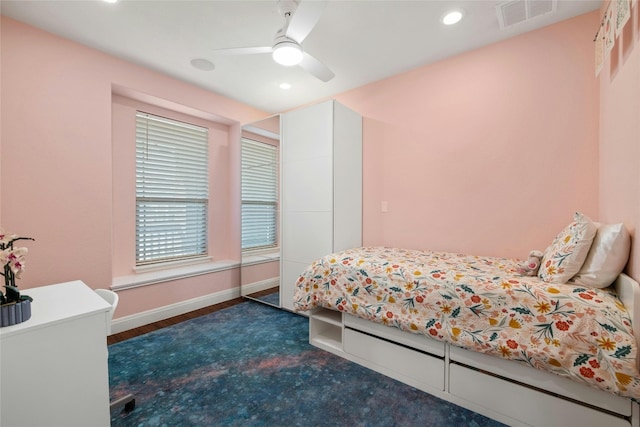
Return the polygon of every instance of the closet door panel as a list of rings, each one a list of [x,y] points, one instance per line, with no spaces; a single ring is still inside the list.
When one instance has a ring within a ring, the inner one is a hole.
[[[319,157],[312,161],[306,160],[292,160],[283,164],[282,169],[283,184],[282,187],[282,211],[286,214],[289,212],[294,212],[331,211],[333,203],[333,196],[332,177],[330,173],[333,159],[330,157]]]
[[[288,212],[282,215],[287,224],[282,230],[282,240],[281,247],[282,251],[281,270],[281,306],[292,311],[296,282],[301,273],[315,260],[327,254],[332,252],[331,236],[332,232],[332,212]]]
[[[333,102],[326,102],[283,114],[282,129],[282,163],[305,160],[310,161],[322,157],[332,156],[333,118]]]
[[[331,236],[333,231],[332,220],[332,214],[329,210],[325,212],[288,212],[286,216],[286,225],[282,231],[282,255],[285,260],[300,262],[309,264],[315,260],[332,252],[332,241]]]

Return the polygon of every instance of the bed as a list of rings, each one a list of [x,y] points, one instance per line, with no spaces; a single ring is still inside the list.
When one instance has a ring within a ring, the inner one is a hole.
[[[640,377],[638,373],[638,337],[631,325],[640,324],[636,301],[640,294],[638,283],[620,272],[628,256],[628,235],[617,239],[623,244],[613,244],[611,231],[576,212],[574,221],[560,233],[545,252],[539,272],[531,276],[523,275],[520,260],[397,248],[375,247],[355,248],[328,255],[312,263],[298,279],[294,301],[295,310],[310,313],[310,343],[442,398],[511,425],[639,426]],[[613,269],[611,259],[603,263],[602,244],[608,253],[618,257]],[[593,279],[606,270],[604,282],[595,287]]]

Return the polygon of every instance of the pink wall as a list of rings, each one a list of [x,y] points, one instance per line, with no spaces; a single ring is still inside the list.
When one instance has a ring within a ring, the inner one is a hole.
[[[112,95],[114,86],[122,93],[132,92],[144,99],[156,101],[163,105],[178,104],[223,122],[227,141],[237,141],[239,137],[239,122],[249,122],[265,117],[265,113],[232,100],[96,51],[6,18],[2,16],[1,31],[2,106],[1,153],[1,174],[2,199],[0,207],[2,226],[9,231],[33,237],[37,240],[30,244],[26,270],[18,285],[22,288],[79,279],[94,288],[109,287],[112,281],[112,257],[120,249],[113,244],[112,231],[120,225],[114,222],[113,204],[112,121]],[[160,285],[150,286],[120,292],[121,304],[116,316],[122,316],[238,286],[238,272],[223,272]],[[229,212],[225,218],[226,234],[239,236],[238,213]],[[226,178],[231,194],[240,194],[237,173]],[[238,153],[229,151],[228,158],[239,164]]]
[[[386,245],[522,258],[533,248],[544,250],[560,230],[571,221],[573,212],[579,210],[598,219],[598,119],[599,101],[598,84],[593,71],[593,35],[598,24],[598,13],[594,12],[430,65],[341,94],[336,99],[364,115],[364,244]],[[383,200],[388,203],[388,213],[380,212]]]
[[[602,222],[624,222],[632,233],[632,252],[627,271],[636,280],[640,279],[640,251],[637,247],[640,219],[640,30],[640,8],[637,3],[632,11],[634,16],[627,24],[611,52],[607,57],[599,79],[601,103],[600,118],[600,159],[599,168],[600,202],[599,206]]]
[[[634,231],[640,218],[638,157],[640,130],[640,57],[637,49],[620,50],[620,63],[614,74],[607,68],[599,81],[594,77],[592,36],[600,20],[595,12],[338,95],[338,100],[364,115],[364,243],[455,251],[498,256],[523,257],[533,248],[543,249],[578,209],[603,222],[623,221]],[[27,270],[19,285],[24,288],[79,278],[95,288],[111,284],[113,258],[118,251],[112,231],[122,225],[113,209],[112,88],[126,95],[128,90],[143,98],[186,106],[227,122],[229,141],[240,136],[238,124],[258,120],[266,114],[236,102],[2,17],[2,101],[0,218],[5,229],[37,238],[30,246]],[[156,285],[121,292],[123,316],[238,285],[237,270]],[[239,229],[238,217],[229,214],[231,235]],[[636,250],[629,270],[639,272],[640,256]],[[638,45],[637,21],[635,28],[626,46]],[[234,174],[228,177],[232,194],[240,185]],[[236,152],[228,154],[230,161],[239,161]],[[388,203],[388,212],[381,212],[381,201]]]
[[[280,265],[279,261],[273,261],[264,263],[248,265],[242,267],[241,282],[242,285],[250,285],[259,282],[274,278],[279,277],[280,273]]]

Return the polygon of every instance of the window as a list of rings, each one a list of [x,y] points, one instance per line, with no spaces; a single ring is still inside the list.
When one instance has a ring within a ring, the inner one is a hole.
[[[209,180],[208,165],[208,129],[137,111],[136,116],[136,266],[207,256],[208,251],[208,184]]]
[[[241,214],[242,220],[242,251],[271,248],[278,245],[277,237],[278,167],[278,150],[276,146],[254,140],[242,138],[242,210]]]

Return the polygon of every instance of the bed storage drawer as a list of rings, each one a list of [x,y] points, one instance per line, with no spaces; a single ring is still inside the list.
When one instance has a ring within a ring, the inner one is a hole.
[[[344,350],[348,358],[364,366],[425,391],[436,390],[444,391],[444,360],[422,352],[359,332],[345,327],[344,334]]]
[[[560,376],[492,356],[463,349],[455,346],[450,346],[450,359],[464,365],[471,366],[504,377],[573,399],[577,401],[599,407],[626,416],[630,416],[632,411],[631,400],[593,388],[586,387],[582,384]]]
[[[539,391],[520,385],[456,364],[450,364],[449,392],[453,395],[478,405],[535,426],[548,426],[615,427],[629,427],[630,423],[625,419],[589,408],[572,402],[560,399]]]
[[[445,351],[445,343],[437,341],[420,334],[415,334],[403,331],[397,328],[387,326],[347,314],[344,314],[344,321],[345,327],[351,328],[371,334],[414,348],[440,357],[444,357]]]

